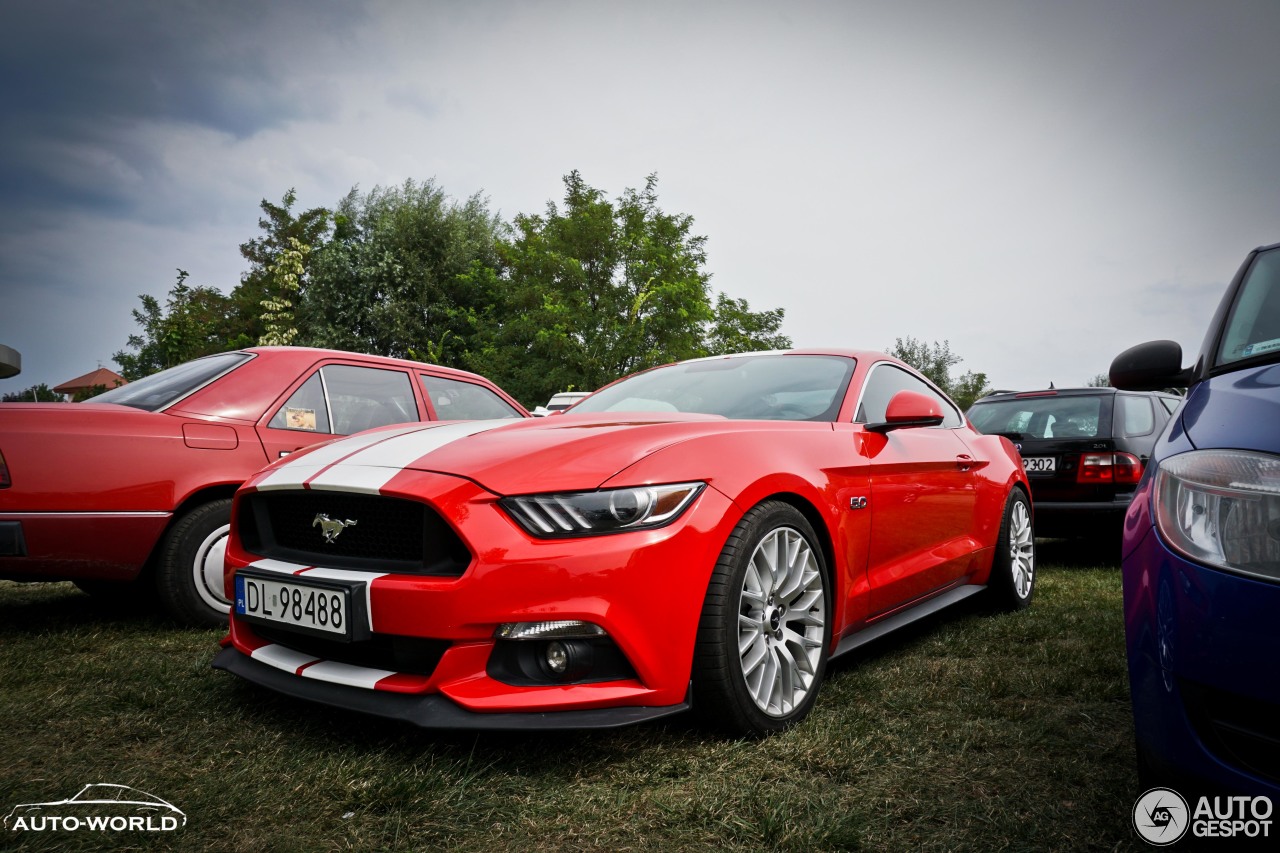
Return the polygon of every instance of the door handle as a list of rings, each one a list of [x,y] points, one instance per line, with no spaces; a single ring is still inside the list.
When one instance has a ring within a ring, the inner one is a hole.
[[[970,455],[962,454],[956,457],[957,465],[960,471],[965,472],[969,471],[973,464],[973,459]]]

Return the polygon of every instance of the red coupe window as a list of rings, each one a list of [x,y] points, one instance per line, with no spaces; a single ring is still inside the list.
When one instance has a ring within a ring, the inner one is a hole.
[[[236,351],[201,358],[170,368],[108,391],[91,399],[91,403],[113,403],[151,411],[157,411],[183,398],[253,358],[253,354]]]

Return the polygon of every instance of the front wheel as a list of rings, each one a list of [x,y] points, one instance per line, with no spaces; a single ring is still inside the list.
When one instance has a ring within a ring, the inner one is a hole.
[[[1014,488],[1008,498],[996,546],[988,587],[988,598],[996,610],[1009,611],[1023,609],[1031,603],[1035,582],[1035,543],[1030,502],[1021,489]]]
[[[814,703],[825,672],[830,638],[828,570],[815,533],[803,514],[788,504],[772,500],[754,507],[736,526],[720,555],[709,585],[699,625],[693,672],[695,707],[706,722],[738,735],[759,736],[785,729],[806,717]]]
[[[179,622],[194,627],[217,627],[226,625],[230,604],[223,591],[223,562],[230,529],[231,499],[218,499],[202,505],[190,511],[176,522],[165,537],[156,575],[157,591],[167,612]]]

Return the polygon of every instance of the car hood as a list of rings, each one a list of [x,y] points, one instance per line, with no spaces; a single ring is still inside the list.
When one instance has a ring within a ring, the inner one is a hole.
[[[618,473],[664,447],[710,433],[752,429],[751,422],[730,421],[716,415],[627,413],[623,414],[567,414],[538,419],[456,422],[387,427],[309,449],[273,466],[255,485],[259,488],[283,488],[322,475],[324,488],[341,488],[386,478],[368,477],[356,469],[405,469],[443,473],[466,478],[499,495],[539,492],[595,489]]]
[[[1181,409],[1183,428],[1191,442],[1198,448],[1228,448],[1255,449],[1280,454],[1280,433],[1274,427],[1280,419],[1280,365],[1268,365],[1213,377],[1195,386]]]

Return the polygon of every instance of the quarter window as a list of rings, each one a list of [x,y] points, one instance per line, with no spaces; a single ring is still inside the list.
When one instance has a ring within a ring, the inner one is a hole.
[[[1121,394],[1116,396],[1119,404],[1119,411],[1122,421],[1121,427],[1123,435],[1129,437],[1148,435],[1155,430],[1155,422],[1150,399],[1145,397],[1134,397]]]
[[[506,419],[523,417],[518,411],[491,390],[478,384],[425,374],[420,376],[424,388],[430,400],[437,419],[444,420]]]

